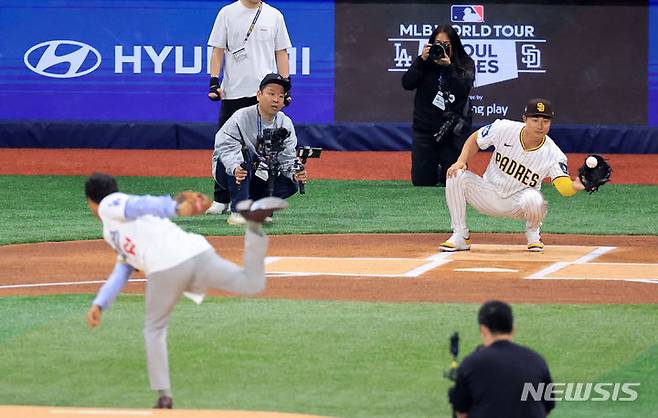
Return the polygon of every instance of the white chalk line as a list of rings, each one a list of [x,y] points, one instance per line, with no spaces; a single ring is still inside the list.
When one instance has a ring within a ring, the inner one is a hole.
[[[68,286],[84,285],[93,284],[101,284],[105,283],[105,280],[92,280],[90,281],[75,281],[65,282],[43,283],[24,284],[8,285],[0,285],[0,289],[30,288],[39,287],[45,287]],[[127,282],[146,282],[148,279],[131,279]]]
[[[572,262],[557,262],[546,268],[526,277],[526,279],[539,280],[580,280],[603,281],[619,281],[658,284],[658,279],[634,278],[590,277],[547,277],[550,275],[571,265],[581,265],[585,264],[596,265],[615,265],[658,266],[656,263],[597,263],[591,261],[617,248],[615,247],[598,247],[596,249]]]

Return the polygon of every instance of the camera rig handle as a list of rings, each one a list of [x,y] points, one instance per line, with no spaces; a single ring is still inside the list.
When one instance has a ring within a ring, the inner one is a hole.
[[[322,148],[306,146],[297,149],[296,154],[297,158],[293,166],[293,170],[297,173],[305,170],[305,166],[308,158],[319,158],[322,150]],[[303,182],[299,182],[299,194],[305,194],[305,186]]]
[[[454,332],[450,338],[450,352],[452,357],[450,367],[447,371],[444,372],[444,377],[450,380],[455,381],[457,376],[458,360],[459,346],[459,332]]]

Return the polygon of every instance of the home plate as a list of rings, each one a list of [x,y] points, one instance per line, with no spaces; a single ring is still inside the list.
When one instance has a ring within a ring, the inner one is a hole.
[[[518,272],[518,270],[514,269],[500,268],[478,267],[474,268],[462,268],[454,269],[454,271],[461,272],[476,272],[491,273],[514,272]]]

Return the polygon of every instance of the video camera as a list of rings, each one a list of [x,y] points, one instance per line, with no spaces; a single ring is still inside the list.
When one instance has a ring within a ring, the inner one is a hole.
[[[290,132],[285,128],[276,128],[272,129],[263,129],[262,134],[258,136],[257,141],[258,146],[264,155],[281,152],[285,149],[284,144],[285,139],[290,136]]]
[[[285,128],[276,128],[274,129],[263,129],[262,134],[257,137],[256,153],[258,158],[254,163],[254,169],[257,170],[261,163],[264,163],[268,170],[267,187],[268,196],[272,196],[274,191],[274,180],[282,171],[278,155],[286,149],[285,144],[285,140],[290,136],[290,132]],[[297,149],[296,154],[297,158],[292,166],[292,170],[297,173],[305,170],[304,164],[308,158],[319,158],[323,148],[311,147],[307,146]],[[300,182],[299,187],[300,194],[305,194],[304,184]]]

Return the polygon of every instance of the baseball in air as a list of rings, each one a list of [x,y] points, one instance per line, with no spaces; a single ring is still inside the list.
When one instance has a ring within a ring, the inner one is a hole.
[[[593,156],[588,156],[585,162],[587,166],[587,167],[592,168],[596,167],[598,162],[597,159]]]

